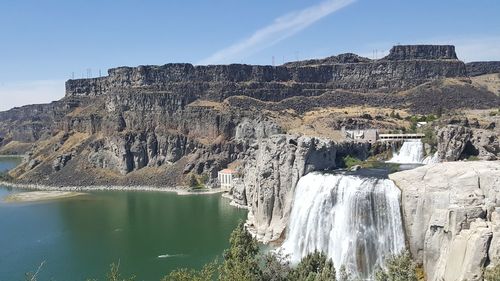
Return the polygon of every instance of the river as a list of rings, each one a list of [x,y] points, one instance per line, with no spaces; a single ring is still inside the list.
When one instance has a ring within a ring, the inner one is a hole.
[[[20,192],[0,185],[0,280],[24,280],[25,273],[35,271],[43,261],[38,280],[84,280],[91,278],[103,280],[111,262],[120,263],[120,271],[125,275],[136,275],[138,280],[158,280],[172,270],[181,267],[197,268],[221,255],[228,246],[229,235],[239,221],[246,219],[246,211],[229,206],[229,202],[218,194],[180,196],[174,193],[156,192],[91,192],[84,196],[52,201],[32,203],[4,203],[3,198],[11,193]],[[18,160],[9,158],[0,158],[0,171],[14,167]]]

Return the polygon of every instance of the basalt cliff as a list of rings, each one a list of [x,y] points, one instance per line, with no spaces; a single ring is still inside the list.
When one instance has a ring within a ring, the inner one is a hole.
[[[322,59],[292,62],[280,66],[226,65],[195,66],[190,64],[168,64],[160,66],[120,67],[108,70],[108,76],[67,81],[65,97],[49,104],[31,105],[0,112],[0,154],[25,154],[23,163],[10,172],[10,181],[19,184],[32,184],[50,186],[154,186],[161,187],[216,186],[217,171],[230,167],[241,175],[231,192],[234,203],[249,208],[248,226],[261,241],[273,241],[283,238],[289,219],[293,196],[298,180],[311,171],[330,170],[346,166],[345,157],[361,159],[387,157],[394,147],[374,142],[346,137],[345,131],[375,128],[388,132],[416,131],[417,121],[428,121],[424,128],[427,155],[434,154],[442,161],[475,160],[497,160],[500,152],[498,135],[500,126],[500,76],[497,62],[464,63],[458,59],[453,46],[411,45],[393,47],[387,57],[374,60],[351,54],[343,54]],[[412,253],[429,271],[429,278],[455,275],[445,272],[447,257],[455,252],[450,250],[439,255],[434,252],[443,245],[451,249],[463,235],[471,235],[487,244],[477,254],[481,266],[486,252],[493,251],[490,232],[497,231],[496,226],[486,231],[483,224],[491,224],[498,219],[491,206],[493,195],[477,195],[477,190],[489,192],[497,187],[485,187],[483,180],[491,172],[488,164],[480,186],[472,186],[461,194],[461,190],[426,183],[424,167],[407,177],[400,173],[393,178],[403,191],[403,206],[407,235]],[[446,193],[462,195],[452,200],[436,202],[440,217],[422,211],[418,224],[411,217],[413,208],[422,208],[419,191],[411,188],[425,183],[430,191],[445,197]],[[467,205],[458,211],[460,218],[452,222],[443,215],[458,203]],[[465,268],[460,277],[477,276],[476,272]],[[467,196],[471,192],[482,198],[475,201]],[[478,178],[467,174],[467,181]]]

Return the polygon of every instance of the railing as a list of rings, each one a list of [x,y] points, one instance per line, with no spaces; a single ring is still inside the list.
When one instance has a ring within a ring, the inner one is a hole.
[[[425,135],[426,134],[416,133],[414,134],[379,134],[378,139],[379,141],[398,140],[415,140],[423,138]]]

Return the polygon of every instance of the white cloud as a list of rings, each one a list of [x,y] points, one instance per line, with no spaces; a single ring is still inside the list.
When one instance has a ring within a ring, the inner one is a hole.
[[[0,82],[0,111],[8,110],[13,107],[31,104],[47,103],[62,98],[65,92],[65,84],[63,80],[36,80],[34,81]]]
[[[357,0],[328,0],[302,10],[290,13],[275,19],[271,24],[254,32],[251,36],[241,41],[221,50],[202,60],[197,64],[205,64],[226,63],[239,60],[261,50],[271,46],[289,37],[306,28],[317,21],[346,6]]]

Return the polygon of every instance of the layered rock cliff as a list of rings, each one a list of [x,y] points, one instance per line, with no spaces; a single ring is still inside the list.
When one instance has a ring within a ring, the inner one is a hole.
[[[468,76],[478,76],[486,74],[496,73],[500,73],[500,61],[484,61],[480,62],[471,62],[466,64],[466,68]]]
[[[239,171],[242,176],[233,191],[233,197],[236,203],[249,207],[249,217],[247,222],[251,230],[260,241],[267,242],[278,239],[283,235],[288,222],[295,188],[299,179],[306,174],[313,171],[331,170],[340,166],[343,156],[352,155],[364,160],[368,155],[369,145],[365,143],[336,143],[330,140],[279,134],[263,139],[259,139],[254,142],[243,159]]]
[[[423,264],[426,275],[426,279],[431,281],[482,280],[483,268],[489,264],[497,263],[500,256],[499,246],[498,242],[500,238],[499,226],[500,210],[500,162],[471,161],[473,162],[451,162],[429,165],[411,170],[395,173],[389,176],[402,191],[402,205],[406,234],[411,253],[416,260]]]
[[[14,173],[18,181],[43,183],[49,185],[72,184],[139,184],[184,185],[186,177],[191,174],[208,176],[210,185],[217,171],[231,163],[249,156],[247,152],[252,146],[240,138],[243,120],[254,119],[273,124],[270,130],[255,128],[257,134],[285,133],[282,125],[290,129],[290,124],[284,118],[305,118],[306,113],[323,108],[365,106],[388,108],[405,108],[416,113],[432,113],[441,109],[450,110],[461,108],[487,108],[500,105],[500,99],[493,93],[469,86],[464,63],[457,59],[453,46],[395,46],[387,57],[377,60],[372,60],[351,54],[346,54],[319,60],[291,63],[279,66],[224,65],[198,66],[187,64],[169,64],[161,66],[122,67],[110,69],[107,77],[72,80],[66,82],[66,98],[48,105],[27,106],[0,113],[0,135],[3,145],[16,141],[34,145],[25,162]],[[323,131],[340,129],[327,123],[319,126]],[[147,173],[160,174],[160,177],[146,177]],[[447,79],[455,81],[450,84]]]
[[[318,95],[327,90],[338,89],[346,89],[364,91],[393,92],[410,88],[420,84],[440,78],[453,77],[467,77],[465,64],[457,59],[453,46],[394,46],[388,56],[379,60],[371,60],[350,54],[346,54],[321,60],[313,64],[309,62],[292,63],[281,66],[224,65],[194,66],[190,64],[168,64],[161,66],[122,67],[110,69],[107,77],[71,80],[66,82],[66,96],[97,96],[122,89],[141,89],[153,91],[163,91],[188,94],[195,97],[221,101],[229,96],[242,95],[268,101],[276,101],[295,96],[307,96]]]

